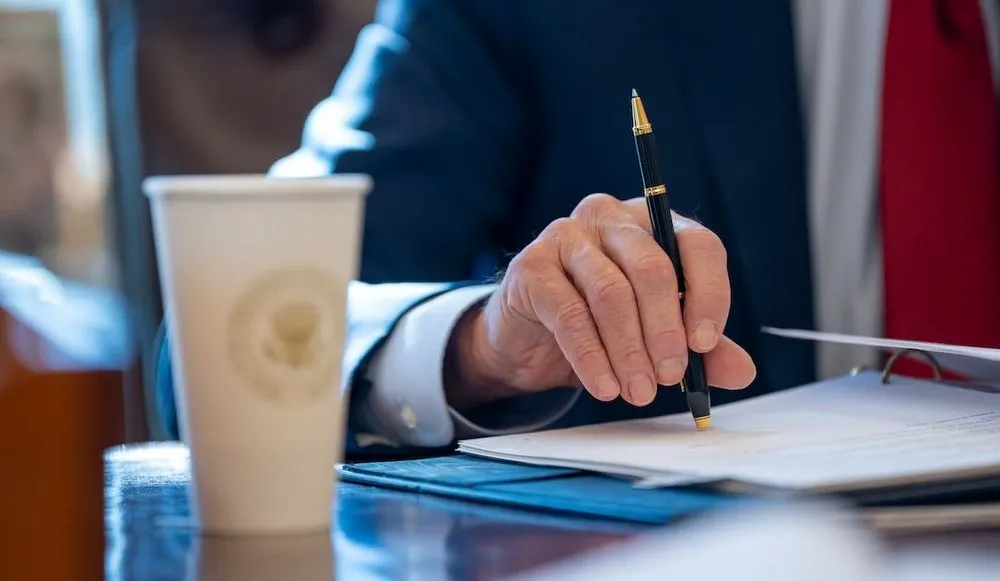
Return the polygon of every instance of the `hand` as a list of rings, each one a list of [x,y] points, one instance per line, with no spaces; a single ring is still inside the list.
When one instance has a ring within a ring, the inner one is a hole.
[[[679,307],[677,279],[671,261],[652,236],[644,198],[623,201],[597,193],[582,200],[570,217],[556,220],[512,260],[499,287],[481,310],[473,311],[457,325],[450,348],[446,389],[450,404],[460,410],[505,397],[571,385],[582,386],[595,397],[606,402],[620,396],[638,407],[654,401],[657,384],[674,385],[682,379],[687,363],[687,348],[704,354],[709,383],[718,388],[741,389],[750,384],[756,373],[752,360],[744,350],[722,334],[730,306],[730,290],[724,245],[714,233],[692,220],[673,215],[687,286],[684,314]]]

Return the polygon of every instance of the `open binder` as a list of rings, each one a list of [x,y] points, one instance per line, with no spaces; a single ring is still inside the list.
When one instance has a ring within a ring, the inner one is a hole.
[[[976,391],[1000,396],[1000,349],[962,346],[925,342],[888,339],[809,331],[781,329],[766,327],[763,332],[786,338],[845,343],[870,346],[888,352],[884,363],[878,370],[860,366],[851,371],[852,375],[873,371],[878,373],[880,383],[884,385],[892,382],[896,364],[907,357],[922,359],[933,372],[932,381],[951,388]],[[846,491],[841,494],[863,505],[877,506],[934,505],[951,505],[960,504],[979,507],[981,516],[992,516],[992,523],[1000,527],[1000,466],[976,477],[929,479],[907,485]],[[1000,451],[1000,422],[995,429],[994,446]],[[964,376],[960,379],[947,379],[945,374]]]
[[[883,383],[888,382],[893,372],[896,362],[905,357],[916,357],[924,360],[934,372],[934,381],[945,382],[943,377],[946,370],[965,377],[965,381],[952,383],[959,387],[994,389],[1000,387],[1000,349],[964,346],[918,341],[878,338],[836,333],[765,327],[761,330],[768,334],[785,338],[865,346],[879,349],[889,354],[884,365],[879,370]],[[863,372],[866,367],[858,366],[851,373]]]
[[[1000,526],[1000,390],[989,378],[1000,379],[1000,351],[779,329],[764,331],[795,339],[835,341],[869,345],[890,352],[883,369],[857,370],[847,376],[717,407],[713,414],[719,431],[707,439],[690,429],[690,418],[682,415],[461,441],[458,455],[423,460],[349,465],[340,469],[346,480],[533,510],[544,510],[645,523],[664,523],[680,516],[738,502],[758,502],[799,495],[831,495],[872,511],[877,527]],[[894,365],[904,357],[921,357],[935,369],[936,381],[913,380],[893,373]],[[970,381],[955,384],[942,379],[944,369],[962,372]],[[792,453],[780,456],[773,445],[787,435]],[[695,454],[677,442],[687,441],[700,450]],[[842,446],[852,440],[862,444],[857,451]],[[761,443],[756,449],[745,442],[754,438]],[[726,429],[737,436],[727,441]]]

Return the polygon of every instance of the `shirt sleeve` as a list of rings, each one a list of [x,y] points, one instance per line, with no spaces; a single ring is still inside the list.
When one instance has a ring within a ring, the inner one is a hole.
[[[579,396],[580,390],[564,390],[556,398],[547,398],[545,407],[528,416],[511,414],[509,418],[489,416],[488,421],[474,421],[450,408],[445,399],[443,383],[444,355],[454,326],[460,318],[472,308],[479,308],[495,289],[495,285],[481,285],[460,288],[446,293],[418,306],[401,318],[395,330],[372,359],[367,374],[372,387],[362,406],[363,429],[373,435],[399,446],[422,447],[444,447],[456,439],[530,431],[542,429],[559,419],[570,409]],[[498,407],[497,412],[502,414],[503,407]]]

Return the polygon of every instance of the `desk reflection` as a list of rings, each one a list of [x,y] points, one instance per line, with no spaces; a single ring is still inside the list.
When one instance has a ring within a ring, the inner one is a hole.
[[[194,540],[185,581],[335,581],[333,551],[330,535],[313,535],[270,538],[245,538],[199,537]]]
[[[643,528],[637,526],[530,513],[342,483],[339,493],[335,529],[331,535],[261,539],[243,538],[199,537],[190,520],[186,488],[190,476],[187,449],[173,443],[116,448],[106,454],[106,530],[108,541],[106,568],[108,580],[206,581],[239,580],[325,581],[335,579],[355,581],[416,580],[497,580],[631,537]]]

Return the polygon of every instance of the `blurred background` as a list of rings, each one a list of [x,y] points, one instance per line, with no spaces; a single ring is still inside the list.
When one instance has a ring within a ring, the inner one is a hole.
[[[372,18],[376,0],[0,0],[0,258],[0,295],[9,311],[13,288],[27,280],[58,279],[62,293],[69,287],[88,300],[73,302],[91,309],[126,307],[126,317],[93,315],[85,318],[106,340],[130,345],[124,381],[128,440],[158,438],[158,427],[147,422],[152,355],[162,311],[148,208],[141,190],[142,179],[153,174],[260,173],[297,147],[306,115],[329,92],[351,52],[357,33]]]

